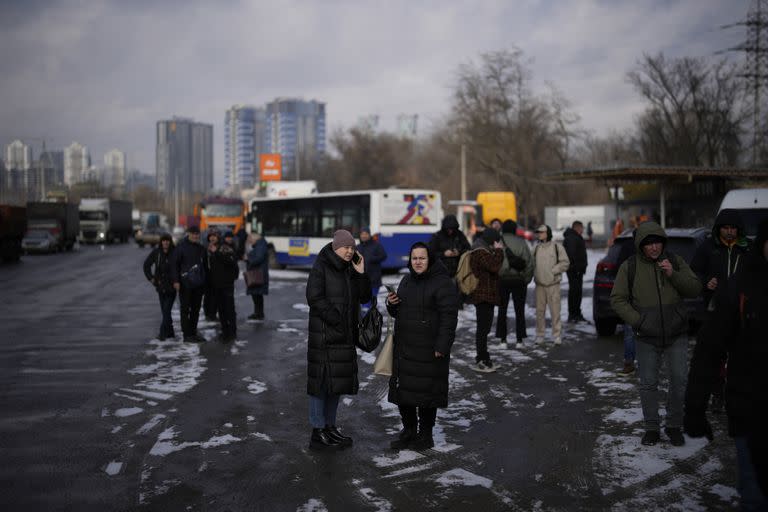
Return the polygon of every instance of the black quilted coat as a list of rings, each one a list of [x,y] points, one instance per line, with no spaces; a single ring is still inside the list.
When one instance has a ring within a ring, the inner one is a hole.
[[[396,292],[402,301],[396,305],[387,305],[389,313],[395,318],[393,372],[390,379],[388,401],[400,405],[427,407],[446,407],[448,403],[448,388],[450,352],[455,335],[459,302],[459,295],[454,281],[450,276],[441,261],[432,262],[430,257],[430,266],[423,274],[416,274],[411,267],[411,273],[403,278]],[[435,358],[435,351],[445,355],[441,358]]]
[[[307,282],[306,293],[307,302],[310,307],[308,329],[309,333],[307,358],[308,362],[308,372],[307,391],[310,395],[318,396],[324,393],[339,394],[356,394],[359,386],[355,342],[358,336],[358,320],[360,316],[360,304],[368,301],[371,296],[371,288],[368,276],[355,271],[350,262],[346,262],[335,253],[329,243],[320,252],[311,271]]]

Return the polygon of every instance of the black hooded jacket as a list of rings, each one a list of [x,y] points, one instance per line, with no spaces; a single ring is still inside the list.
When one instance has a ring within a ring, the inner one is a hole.
[[[145,260],[143,266],[143,270],[146,278],[153,283],[158,292],[163,293],[175,293],[173,286],[173,281],[171,275],[171,262],[174,249],[172,244],[166,254],[161,247],[157,247],[152,250]]]
[[[430,407],[447,407],[450,351],[454,341],[459,303],[458,291],[455,283],[439,260],[433,260],[430,252],[430,264],[427,270],[418,275],[409,264],[410,273],[403,278],[397,290],[401,302],[396,305],[386,304],[390,315],[395,318],[393,372],[389,384],[389,401],[399,405]],[[440,358],[435,357],[435,351],[444,355]]]
[[[582,274],[586,272],[588,263],[587,258],[586,245],[583,237],[571,228],[567,228],[564,232],[564,238],[563,245],[570,261],[569,272],[578,272]]]
[[[763,246],[768,238],[768,222],[764,222],[758,234],[754,250],[747,254],[733,277],[717,289],[714,298],[715,314],[708,315],[697,341],[691,361],[685,403],[685,424],[688,431],[701,429],[706,420],[705,413],[713,380],[719,373],[722,352],[728,351],[728,376],[726,386],[726,406],[730,436],[748,437],[751,443],[759,447],[760,457],[753,457],[764,491],[768,491],[768,442],[765,438],[768,427],[765,413],[768,406],[768,374],[765,370],[765,363],[768,359],[768,278],[768,262],[763,254]]]
[[[703,284],[703,293],[705,304],[709,304],[715,292],[708,289],[706,284],[713,278],[717,278],[719,284],[725,284],[728,278],[736,272],[749,248],[749,242],[744,233],[744,227],[739,211],[732,209],[724,209],[718,214],[711,232],[697,250],[691,262],[691,267]],[[719,228],[725,225],[736,226],[738,231],[736,243],[730,247],[724,244],[720,238]]]
[[[354,270],[350,262],[345,261],[336,254],[330,242],[320,252],[309,275],[306,287],[307,302],[310,307],[308,329],[308,374],[307,393],[316,397],[323,393],[340,394],[356,394],[359,388],[356,350],[355,343],[359,335],[360,304],[367,302],[371,296],[371,287],[369,277]]]
[[[455,215],[450,214],[444,217],[441,226],[441,230],[433,234],[428,244],[429,252],[445,265],[448,275],[451,277],[455,276],[458,266],[460,256],[471,248],[466,236],[459,229],[459,224]],[[444,252],[450,249],[459,251],[457,256],[445,256]],[[450,234],[447,232],[451,230]]]

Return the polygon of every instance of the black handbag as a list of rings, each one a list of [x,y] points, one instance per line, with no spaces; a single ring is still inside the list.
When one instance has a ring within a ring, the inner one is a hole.
[[[383,323],[383,316],[377,309],[375,300],[371,302],[371,307],[361,320],[359,326],[359,336],[357,342],[357,346],[365,352],[373,352],[378,346],[381,339]]]
[[[205,279],[202,266],[201,264],[195,264],[185,272],[181,273],[181,283],[185,288],[194,289],[201,287],[205,284]]]
[[[264,274],[260,268],[256,268],[245,271],[243,275],[247,288],[250,288],[263,285],[265,284]]]

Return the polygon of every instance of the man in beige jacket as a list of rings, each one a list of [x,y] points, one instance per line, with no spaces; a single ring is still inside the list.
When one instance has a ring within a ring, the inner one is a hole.
[[[545,311],[548,304],[552,323],[552,336],[556,345],[561,345],[561,332],[562,326],[560,313],[561,309],[561,298],[560,285],[562,278],[562,274],[568,270],[570,262],[564,247],[559,243],[552,241],[552,232],[550,227],[546,225],[540,225],[536,231],[538,242],[533,253],[535,264],[534,279],[536,286],[535,290],[536,306],[536,343],[543,343],[545,331]]]

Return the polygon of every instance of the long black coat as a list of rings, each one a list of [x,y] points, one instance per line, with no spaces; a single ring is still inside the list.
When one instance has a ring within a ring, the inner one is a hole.
[[[320,252],[311,271],[307,282],[306,293],[307,302],[310,307],[308,329],[309,333],[307,358],[308,362],[307,393],[318,397],[321,393],[341,394],[356,394],[359,388],[356,350],[355,345],[359,332],[360,304],[367,302],[371,296],[370,280],[366,274],[360,274],[347,262],[336,255],[329,242]]]
[[[204,271],[205,267],[204,262],[207,249],[200,244],[191,241],[186,236],[175,249],[171,257],[171,279],[175,282],[181,282],[180,276],[188,271],[195,265],[199,265]]]
[[[150,281],[154,280],[154,284],[158,292],[163,293],[174,293],[173,282],[171,275],[171,259],[174,249],[172,245],[167,253],[163,252],[161,247],[154,248],[144,261],[143,270],[146,278]]]
[[[588,261],[585,241],[581,235],[571,228],[567,228],[564,233],[564,238],[563,245],[570,261],[569,272],[574,272],[585,273],[588,265]]]
[[[365,270],[371,281],[372,287],[380,287],[382,284],[382,274],[381,263],[387,259],[387,254],[383,246],[375,240],[372,239],[366,242],[361,242],[357,247],[357,251],[363,256],[365,264]]]
[[[400,405],[430,407],[447,407],[450,351],[454,341],[459,303],[459,295],[455,283],[440,261],[435,261],[423,274],[416,274],[411,268],[411,273],[403,278],[396,292],[402,301],[396,305],[387,305],[389,313],[395,318],[393,372],[390,379],[388,401]],[[445,355],[441,358],[435,358],[435,351]]]
[[[235,248],[225,243],[221,243],[215,252],[208,252],[209,270],[209,278],[210,284],[213,288],[220,289],[233,287],[236,279],[238,278],[239,270]]]

